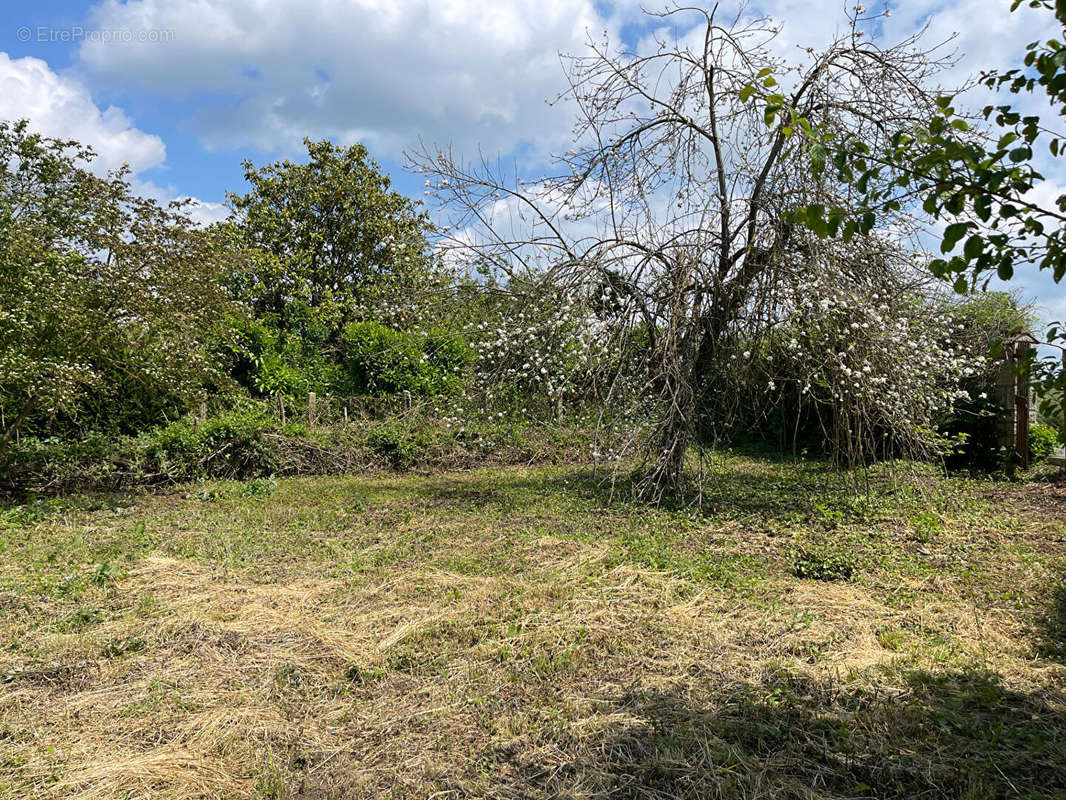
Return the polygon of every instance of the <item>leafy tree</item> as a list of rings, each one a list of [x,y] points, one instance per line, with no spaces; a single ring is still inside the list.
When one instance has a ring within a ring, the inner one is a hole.
[[[884,147],[816,121],[779,95],[767,99],[766,119],[779,130],[798,137],[817,173],[828,172],[853,188],[851,206],[809,205],[795,217],[821,236],[842,235],[845,239],[871,228],[879,217],[906,207],[920,208],[929,218],[942,221],[941,256],[928,262],[930,270],[962,294],[987,285],[992,275],[1009,282],[1020,267],[1032,266],[1049,272],[1056,283],[1066,277],[1066,193],[1045,197],[1037,190],[1046,185],[1040,162],[1055,163],[1066,155],[1066,131],[1052,120],[1023,112],[1019,102],[991,103],[973,117],[960,112],[960,95],[943,94],[921,124],[897,128]],[[1066,3],[1061,0],[1012,0],[1012,12],[1022,5],[1051,13],[1063,36],[1027,44],[1023,69],[983,72],[979,81],[986,88],[1016,96],[1041,95],[1061,119],[1066,113]],[[1061,394],[1066,378],[1055,359],[1045,359],[1042,371],[1045,394]],[[1048,331],[1048,342],[1066,341],[1066,327],[1056,322]]]
[[[344,324],[401,297],[407,289],[426,280],[431,271],[426,237],[431,228],[427,215],[407,197],[391,189],[391,182],[360,143],[344,148],[330,142],[305,140],[309,161],[299,164],[287,160],[259,167],[245,160],[245,177],[252,189],[245,195],[230,194],[240,235],[249,252],[246,267],[233,276],[233,290],[261,317],[269,317],[284,331],[298,325],[291,310],[301,305],[311,310],[316,321],[329,329],[336,340]]]
[[[0,451],[22,427],[43,431],[76,423],[127,429],[158,420],[164,413],[180,413],[226,380],[209,354],[210,338],[219,332],[227,300],[219,281],[231,253],[215,231],[198,228],[177,205],[166,207],[132,194],[125,169],[100,177],[88,170],[94,153],[76,143],[36,135],[25,121],[0,124],[0,376],[0,417],[3,421]]]

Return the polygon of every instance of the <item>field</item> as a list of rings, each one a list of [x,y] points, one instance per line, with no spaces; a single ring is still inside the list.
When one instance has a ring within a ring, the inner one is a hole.
[[[703,508],[649,509],[612,494],[576,468],[545,467],[204,483],[126,497],[79,497],[0,510],[0,798],[653,798],[1066,797],[1066,485],[1045,480],[1001,484],[899,468],[862,475],[857,493],[823,465],[732,454],[714,461]]]

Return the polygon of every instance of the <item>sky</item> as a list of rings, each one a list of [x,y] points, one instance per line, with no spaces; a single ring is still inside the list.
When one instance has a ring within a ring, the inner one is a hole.
[[[205,220],[223,218],[226,190],[244,191],[242,159],[261,163],[300,156],[303,137],[364,143],[401,191],[421,199],[422,179],[403,170],[403,152],[425,142],[474,156],[479,152],[517,159],[534,170],[565,145],[571,120],[566,105],[545,103],[565,88],[559,53],[580,53],[590,35],[634,45],[650,28],[637,0],[143,0],[105,0],[97,3],[68,0],[0,0],[0,119],[28,118],[42,134],[79,140],[96,148],[100,169],[130,164],[138,190],[160,198],[193,197],[201,203],[198,215]],[[925,27],[929,43],[947,41],[960,58],[947,83],[960,82],[981,68],[1017,66],[1027,42],[1052,35],[1050,14],[1024,8],[1010,14],[1010,0],[889,0],[890,15],[872,32],[887,44]],[[819,46],[845,27],[847,2],[839,0],[750,0],[746,13],[767,15],[782,23],[781,48]],[[1038,306],[1043,319],[1066,319],[1066,285],[1055,285],[1048,274],[1029,270],[1010,284]],[[1066,183],[1066,172],[1049,165],[1044,193],[1051,196]],[[737,0],[721,0],[722,12],[734,11]],[[883,9],[883,2],[866,1],[872,12]]]

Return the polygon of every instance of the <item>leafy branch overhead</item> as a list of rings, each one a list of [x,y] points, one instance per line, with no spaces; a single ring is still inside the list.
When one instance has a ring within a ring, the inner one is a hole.
[[[781,92],[766,94],[753,84],[744,89],[745,101],[758,97],[765,104],[764,121],[805,152],[815,176],[830,171],[834,178],[850,187],[847,204],[809,204],[794,211],[794,218],[821,236],[841,236],[848,242],[853,235],[869,233],[883,216],[914,208],[943,223],[940,248],[943,257],[930,260],[929,267],[936,276],[952,280],[956,290],[965,293],[992,274],[1009,281],[1019,266],[1030,264],[1050,271],[1056,283],[1066,275],[1066,253],[1062,225],[1066,220],[1066,193],[1047,203],[1037,199],[1033,191],[1046,184],[1037,164],[1043,159],[1066,155],[1065,134],[1051,129],[1038,115],[1026,114],[1009,104],[986,104],[977,115],[958,111],[963,94],[938,95],[935,108],[923,122],[896,129],[884,146],[872,147],[869,141],[816,119]],[[1026,69],[982,74],[980,85],[1016,95],[1042,92],[1059,117],[1066,106],[1066,45],[1056,39],[1028,44],[1024,61]],[[777,85],[772,75],[762,75],[762,90]],[[1059,25],[1066,23],[1066,8],[1053,10]],[[1031,2],[1032,7],[1052,10],[1051,3]]]

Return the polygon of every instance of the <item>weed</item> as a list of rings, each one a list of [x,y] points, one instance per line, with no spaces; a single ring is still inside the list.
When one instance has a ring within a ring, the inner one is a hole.
[[[142,652],[148,648],[148,643],[143,639],[137,636],[127,636],[114,639],[109,639],[101,649],[101,654],[107,658],[119,658],[128,654]]]
[[[389,426],[382,426],[371,431],[367,437],[367,445],[373,453],[384,459],[395,469],[400,469],[410,466],[415,462],[418,451],[416,445],[404,431],[398,428]]]
[[[354,685],[363,686],[371,685],[383,679],[387,674],[385,670],[379,667],[362,667],[356,664],[351,664],[344,672],[344,680]]]
[[[255,797],[259,800],[287,800],[290,796],[284,773],[276,761],[272,752],[268,752],[261,757],[255,778]]]
[[[900,651],[904,649],[907,641],[907,637],[902,631],[881,627],[876,632],[876,636],[879,644],[885,649],[891,651]]]
[[[267,497],[271,495],[277,487],[277,480],[272,476],[268,478],[255,478],[243,484],[240,493],[245,496],[250,497]]]
[[[943,531],[943,523],[939,515],[931,512],[921,512],[912,517],[911,522],[913,532],[912,539],[920,543],[929,543],[939,534]]]
[[[848,581],[852,579],[857,569],[857,560],[851,552],[831,543],[825,543],[818,545],[811,545],[799,548],[792,556],[792,572],[797,578],[824,581]]]
[[[110,585],[122,578],[125,573],[122,567],[112,564],[109,559],[98,564],[93,574],[93,582],[99,585]]]

